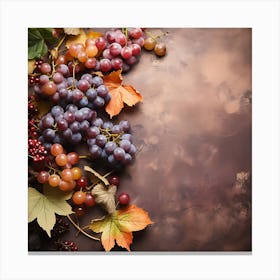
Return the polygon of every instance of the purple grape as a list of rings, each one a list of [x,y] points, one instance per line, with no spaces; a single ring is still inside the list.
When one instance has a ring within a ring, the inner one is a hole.
[[[95,76],[94,78],[93,76],[92,83],[94,87],[97,87],[103,84],[103,79],[101,77],[97,76]]]
[[[44,128],[49,128],[53,127],[54,123],[54,119],[51,115],[47,114],[49,115],[45,115],[42,119],[42,124]]]
[[[104,148],[107,154],[112,154],[115,149],[117,148],[117,144],[114,142],[112,141],[110,141],[105,144],[105,148]]]
[[[91,138],[96,138],[98,134],[99,136],[100,132],[99,128],[95,126],[92,126],[88,128],[87,133],[88,137]]]
[[[90,126],[90,125],[89,121],[85,120],[84,120],[80,123],[80,127],[81,131],[87,131]]]
[[[78,144],[82,139],[82,135],[79,133],[73,133],[71,139],[71,143],[76,144]]]
[[[120,134],[122,130],[120,126],[121,125],[114,125],[111,130],[112,133],[115,134]]]
[[[79,132],[80,130],[80,123],[77,121],[75,121],[69,125],[69,127],[72,131],[74,134]]]
[[[58,115],[60,115],[64,114],[64,110],[61,106],[57,105],[54,105],[56,106],[53,106],[51,110],[51,114],[55,117]]]
[[[119,146],[125,150],[127,152],[129,152],[131,147],[131,142],[128,140],[121,140],[119,144]]]
[[[74,89],[72,93],[72,97],[73,101],[80,101],[83,97],[84,95],[82,91],[78,89]]]
[[[96,136],[96,145],[97,145],[102,148],[104,147],[107,141],[107,139],[105,135],[100,134]]]
[[[97,158],[101,156],[102,150],[99,146],[95,145],[93,145],[89,147],[89,151],[91,155],[93,158]]]
[[[122,131],[124,132],[128,132],[130,129],[130,125],[128,121],[127,120],[124,120],[120,121],[119,125]]]
[[[55,136],[55,131],[52,129],[48,128],[43,131],[43,135],[44,139],[48,142],[52,142],[54,140]]]
[[[75,117],[74,113],[70,112],[71,111],[67,111],[64,113],[64,117],[68,123],[71,123],[75,121]]]
[[[124,149],[123,149],[119,147],[117,147],[113,152],[113,153],[115,160],[120,161],[124,160],[125,154],[125,153]]]
[[[94,106],[96,106],[98,108],[103,107],[105,104],[105,102],[103,98],[99,96],[97,96],[95,100],[93,102]]]
[[[64,119],[60,119],[62,120],[58,120],[57,123],[57,127],[59,131],[63,131],[67,129],[68,127],[68,122]]]
[[[86,91],[86,95],[89,101],[93,101],[96,97],[97,95],[97,91],[95,89],[91,88]]]
[[[103,98],[105,98],[107,96],[108,92],[108,90],[106,86],[105,85],[101,85],[96,89],[98,96],[99,96]]]

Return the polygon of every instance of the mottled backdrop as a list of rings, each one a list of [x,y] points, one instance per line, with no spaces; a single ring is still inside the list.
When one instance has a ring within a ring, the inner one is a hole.
[[[251,218],[252,118],[251,98],[252,90],[252,36],[251,29],[223,28],[215,29],[209,28],[201,29],[161,29],[161,31],[169,31],[169,35],[161,39],[167,43],[167,56],[158,59],[154,54],[144,51],[140,62],[125,77],[125,83],[130,83],[140,91],[144,98],[143,102],[132,109],[128,108],[120,114],[119,119],[129,119],[132,125],[134,140],[140,150],[133,165],[126,169],[121,176],[120,191],[128,192],[134,203],[148,211],[151,218],[155,223],[143,231],[134,233],[134,239],[131,247],[132,251],[251,251]],[[103,250],[100,243],[91,240],[80,234],[75,241],[81,251]],[[72,240],[75,232],[73,228],[67,236]],[[90,219],[85,217],[80,224],[87,224]],[[113,250],[123,250],[116,246]]]

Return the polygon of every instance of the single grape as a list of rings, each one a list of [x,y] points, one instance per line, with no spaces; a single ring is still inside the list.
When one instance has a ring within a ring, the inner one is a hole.
[[[57,87],[55,83],[51,81],[48,81],[50,82],[45,83],[42,88],[42,91],[47,95],[51,96],[51,95],[55,94],[56,90],[57,92]]]
[[[134,28],[130,30],[129,31],[129,36],[134,39],[138,39],[143,36],[143,32],[142,32],[141,28]]]
[[[94,45],[88,45],[85,50],[86,53],[89,58],[91,58],[95,57],[98,53],[98,48]]]
[[[61,73],[64,77],[68,77],[70,73],[68,66],[65,64],[59,64],[56,68],[56,72],[57,72]]]
[[[147,37],[144,42],[144,48],[149,51],[150,51],[154,49],[157,42],[156,41],[156,40],[151,37]]]
[[[49,178],[49,173],[46,171],[42,171],[40,172],[39,172],[37,176],[37,180],[38,182],[43,184],[44,183],[48,182]]]
[[[52,174],[49,178],[49,185],[53,187],[55,187],[59,186],[61,178],[56,174]]]
[[[57,84],[61,83],[64,79],[64,78],[62,74],[58,72],[54,73],[52,77],[53,81]]]
[[[103,84],[103,79],[101,77],[97,76],[96,76],[92,78],[92,85],[95,87],[97,87]]]
[[[141,48],[138,44],[134,44],[134,42],[131,46],[132,55],[135,56],[140,54],[141,52]]]
[[[109,178],[108,180],[110,184],[111,185],[119,186],[120,181],[119,183],[119,177],[115,175],[110,177]]]
[[[63,118],[57,121],[57,129],[60,131],[65,131],[68,127],[68,122],[64,119]]]
[[[157,43],[154,48],[154,51],[156,55],[161,57],[166,55],[166,45],[163,43]]]
[[[129,154],[134,155],[135,154],[137,150],[134,144],[131,144],[130,151],[129,149]]]
[[[48,128],[44,130],[42,136],[43,134],[44,139],[48,142],[52,142],[54,140],[55,136],[55,131],[49,128]]]
[[[41,64],[41,65],[40,69],[41,73],[45,74],[49,74],[50,73],[52,69],[51,70],[51,65],[48,63],[45,63]]]
[[[89,121],[85,120],[83,120],[80,124],[80,130],[85,132],[89,129],[90,125]]]
[[[86,91],[86,95],[89,101],[93,101],[96,97],[97,95],[97,91],[93,88],[91,88]]]
[[[57,105],[56,105],[52,107],[51,110],[51,114],[55,117],[59,115],[60,115],[64,114],[64,110],[61,106]]]
[[[102,53],[102,57],[107,59],[111,60],[115,57],[110,53],[110,49],[104,49]]]
[[[66,154],[62,153],[64,154],[58,154],[55,159],[56,164],[59,166],[64,166],[66,165],[68,160],[67,161],[67,157]]]
[[[118,197],[118,201],[120,205],[125,205],[129,204],[130,200],[130,196],[126,193],[121,193]]]
[[[74,101],[80,101],[83,97],[84,95],[82,91],[78,89],[74,89],[72,93],[72,97]],[[87,81],[83,81],[86,82],[87,84]]]
[[[82,191],[77,191],[73,194],[72,199],[73,203],[77,205],[80,205],[84,203],[86,199],[86,193]]]
[[[132,49],[130,47],[126,46],[121,49],[121,53],[120,53],[123,58],[125,59],[129,59],[132,55]]]
[[[79,206],[77,206],[79,205],[75,206],[73,210],[78,217],[81,217],[85,215],[86,214],[86,210],[84,206],[83,205]]]
[[[100,69],[102,72],[106,72],[110,71],[112,67],[111,62],[110,60],[105,58],[106,59],[101,59],[100,62]]]
[[[39,83],[42,85],[47,84],[45,83],[49,82],[49,77],[46,75],[41,75],[39,79]]]
[[[100,51],[105,49],[107,44],[106,39],[104,37],[100,37],[96,39],[95,44],[98,49],[99,51],[100,49]]]
[[[97,63],[97,62],[96,58],[92,57],[94,58],[87,58],[86,62],[85,63],[85,67],[89,69],[92,69],[96,67]]]
[[[80,131],[80,123],[77,121],[75,121],[69,125],[69,127],[72,131],[73,133],[74,134]]]
[[[115,42],[113,43],[109,46],[110,54],[115,57],[119,55],[120,54],[121,54],[122,47],[119,43],[115,43]]]
[[[82,79],[78,81],[78,85],[77,85],[79,89],[83,92],[85,92],[89,89],[90,85],[90,84],[87,80],[83,79]]]
[[[88,186],[88,182],[86,177],[83,176],[81,177],[76,181],[77,187],[84,188]]]
[[[115,37],[116,35],[114,31],[107,31],[105,34],[106,38],[108,42],[108,43],[112,43],[115,42]]]
[[[123,60],[121,58],[117,57],[116,57],[112,59],[111,62],[112,68],[116,70],[121,69],[123,65]]]
[[[104,85],[101,85],[97,87],[96,91],[98,95],[99,96],[103,98],[105,98],[107,96],[108,92],[108,88]]]
[[[124,132],[128,132],[130,129],[130,125],[128,121],[127,120],[124,120],[120,121],[119,125],[122,131]]]
[[[88,57],[86,52],[84,51],[80,51],[77,56],[77,58],[79,61],[83,63],[87,61]]]
[[[143,37],[141,37],[137,39],[133,39],[132,42],[139,45],[141,47],[143,47],[144,43],[144,41],[145,41]]]
[[[49,128],[53,127],[54,123],[54,118],[50,115],[45,115],[42,119],[42,124],[44,128]]]
[[[73,144],[77,144],[81,142],[82,138],[82,137],[81,133],[77,132],[79,133],[73,133],[71,139],[71,143]]]
[[[122,32],[118,32],[117,34],[116,32],[115,38],[115,42],[119,43],[121,46],[125,46],[127,42],[127,38],[126,37]]]
[[[93,104],[96,108],[100,108],[103,107],[105,105],[105,101],[102,97],[98,96],[97,96],[95,100],[94,99]]]
[[[78,153],[74,152],[71,152],[67,154],[67,162],[71,164],[72,165],[76,165],[79,161],[79,157]]]
[[[100,134],[100,131],[98,127],[96,126],[92,126],[87,130],[87,134],[89,138],[96,138],[96,136]]]
[[[121,125],[114,125],[111,130],[112,133],[115,134],[120,134],[122,130],[120,126]]]
[[[106,152],[108,155],[113,153],[113,151],[117,148],[117,144],[115,142],[111,141],[110,141],[105,144],[105,148],[104,148]]]
[[[112,129],[113,125],[113,123],[109,121],[105,121],[102,126],[102,128],[107,129]]]
[[[82,170],[78,167],[73,167],[71,170],[73,176],[73,180],[77,180],[81,178],[82,174]]]
[[[99,146],[95,145],[93,145],[89,147],[89,151],[93,159],[94,157],[94,159],[100,157],[102,152],[102,150]]]
[[[70,111],[66,111],[64,114],[64,116],[65,120],[69,123],[71,123],[75,121],[75,117],[74,113],[73,113]]]
[[[85,42],[85,47],[92,46],[90,45],[95,45],[95,39],[91,38],[88,38]]]
[[[125,139],[130,141],[131,143],[132,141],[132,135],[127,133],[125,133],[121,135],[121,139],[124,140],[125,140]]]
[[[52,155],[56,157],[58,155],[63,153],[63,146],[60,144],[56,143],[51,146],[51,150],[50,151]]]
[[[72,169],[66,168],[61,172],[61,178],[65,181],[69,182],[73,180],[74,179],[73,176]]]
[[[123,160],[125,156],[125,152],[123,148],[117,147],[114,151],[113,153],[115,160],[120,161],[122,161]]]
[[[87,193],[86,196],[84,203],[87,207],[91,207],[95,205],[96,203],[94,198],[91,194]]]
[[[119,144],[119,146],[125,150],[127,152],[129,152],[131,147],[131,142],[128,140],[121,140]]]
[[[107,141],[107,139],[105,135],[102,135],[100,134],[96,136],[96,145],[97,145],[102,148],[104,147]]]
[[[131,163],[133,159],[131,155],[128,153],[127,154],[126,152],[125,157],[123,161],[123,163],[127,165]]]

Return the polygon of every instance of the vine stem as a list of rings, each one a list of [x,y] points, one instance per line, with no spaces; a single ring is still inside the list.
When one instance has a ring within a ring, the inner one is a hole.
[[[80,232],[89,238],[97,241],[100,241],[100,239],[91,235],[86,232],[75,223],[72,218],[68,215],[66,216],[75,228]]]

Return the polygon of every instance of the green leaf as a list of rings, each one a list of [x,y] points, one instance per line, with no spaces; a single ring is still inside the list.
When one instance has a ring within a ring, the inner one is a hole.
[[[64,192],[57,188],[50,187],[49,185],[45,184],[43,190],[43,194],[39,192],[34,188],[30,187],[28,189],[28,222],[31,222],[36,219],[41,228],[45,230],[50,238],[51,236],[51,230],[53,229],[56,220],[55,213],[65,216],[73,213],[70,205],[65,201],[71,198],[72,192],[68,193]]]
[[[53,44],[57,42],[58,40],[57,38],[53,37],[52,33],[53,29],[51,28],[29,28],[28,31],[28,59],[31,59],[38,58],[47,54],[48,48],[47,44]]]

